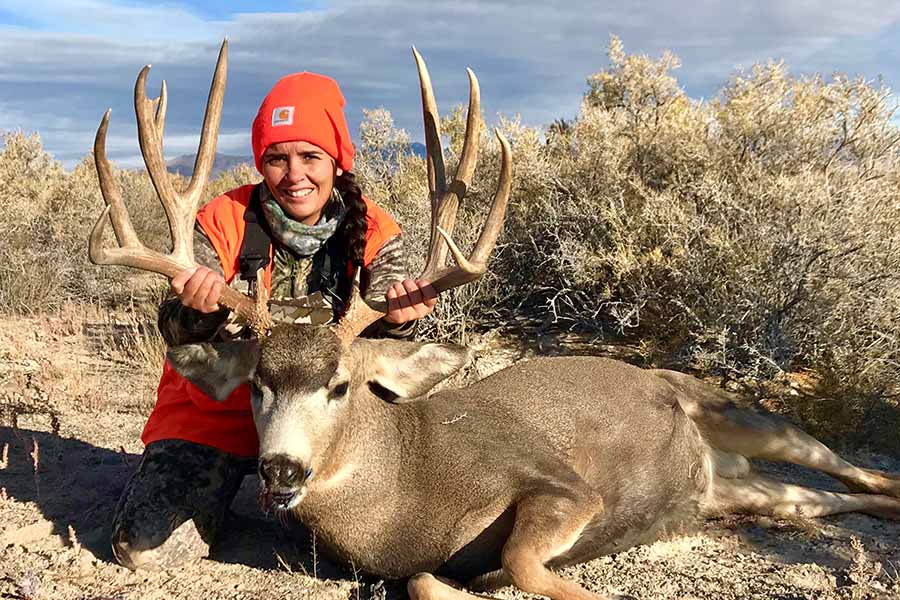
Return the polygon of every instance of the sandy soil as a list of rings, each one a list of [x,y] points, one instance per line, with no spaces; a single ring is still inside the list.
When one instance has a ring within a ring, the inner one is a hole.
[[[206,598],[212,599],[365,598],[404,597],[402,583],[380,581],[327,562],[319,555],[303,527],[286,530],[260,514],[255,504],[255,481],[248,477],[233,507],[234,513],[226,536],[207,560],[169,572],[133,573],[114,565],[108,543],[109,523],[118,495],[141,453],[139,434],[152,401],[153,384],[142,371],[97,341],[96,323],[65,317],[11,319],[0,333],[0,588],[0,598],[108,600]],[[699,524],[694,532],[564,570],[564,574],[598,593],[618,592],[642,599],[739,599],[900,598],[900,523],[881,521],[862,515],[849,515],[812,521],[786,521],[763,518],[737,517]],[[478,377],[528,352],[487,338],[467,377]],[[840,489],[827,478],[782,465],[759,465],[763,469],[805,484]],[[898,457],[858,455],[851,458],[866,466],[900,471]],[[503,589],[495,595],[501,598],[523,597],[513,589]],[[559,346],[552,341],[532,346],[550,352]]]

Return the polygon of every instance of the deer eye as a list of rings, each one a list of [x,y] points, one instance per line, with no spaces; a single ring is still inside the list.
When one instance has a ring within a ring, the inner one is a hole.
[[[345,381],[337,385],[333,388],[329,394],[329,399],[336,399],[345,396],[348,390],[349,386],[349,382]]]

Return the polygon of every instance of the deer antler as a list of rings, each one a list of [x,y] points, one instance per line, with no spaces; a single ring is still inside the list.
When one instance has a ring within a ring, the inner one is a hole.
[[[194,172],[186,190],[180,193],[176,191],[168,175],[163,154],[163,134],[167,104],[167,89],[163,81],[159,98],[149,99],[146,94],[146,80],[151,65],[142,68],[135,85],[135,109],[140,147],[148,173],[166,213],[173,246],[172,252],[167,255],[147,248],[138,239],[120,194],[113,180],[112,170],[106,156],[105,141],[111,109],[107,110],[98,129],[94,146],[94,155],[102,194],[107,205],[94,227],[90,236],[89,255],[92,262],[99,265],[123,265],[160,274],[171,279],[182,270],[195,266],[192,240],[197,209],[213,165],[226,81],[228,40],[221,47],[209,95]],[[219,302],[248,322],[258,334],[271,328],[271,320],[264,296],[252,299],[225,285]],[[119,248],[104,248],[101,243],[108,214]]]
[[[508,142],[498,129],[494,131],[501,145],[502,159],[499,180],[491,208],[478,240],[470,256],[466,258],[451,238],[459,204],[470,186],[477,160],[480,120],[480,91],[477,79],[471,70],[467,69],[470,85],[470,94],[464,143],[456,174],[452,182],[447,186],[439,125],[439,117],[428,70],[420,54],[413,48],[419,75],[422,97],[431,210],[431,235],[426,265],[419,279],[430,280],[437,294],[475,280],[485,273],[488,260],[501,230],[511,190],[512,174],[511,150]],[[363,301],[360,294],[357,274],[348,308],[342,320],[333,329],[346,346],[368,326],[387,314],[387,304],[382,301]],[[445,266],[448,250],[453,254],[456,266]]]

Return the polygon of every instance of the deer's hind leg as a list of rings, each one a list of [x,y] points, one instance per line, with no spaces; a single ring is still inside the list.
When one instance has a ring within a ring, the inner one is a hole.
[[[722,392],[690,376],[672,371],[658,370],[656,374],[668,381],[679,393],[679,403],[698,428],[706,441],[717,450],[738,454],[744,457],[791,463],[824,472],[845,484],[851,491],[900,497],[900,476],[876,470],[860,468],[844,460],[825,445],[780,417],[738,407]]]
[[[758,474],[750,474],[741,478],[713,477],[712,494],[703,508],[708,517],[738,512],[787,518],[794,517],[818,517],[848,512],[861,512],[880,518],[900,520],[900,499],[882,495],[829,492],[781,482]]]

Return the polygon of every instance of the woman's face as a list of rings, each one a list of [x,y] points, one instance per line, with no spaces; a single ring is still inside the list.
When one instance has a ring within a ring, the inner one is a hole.
[[[331,196],[336,176],[342,174],[342,170],[336,167],[336,161],[318,146],[304,141],[292,141],[272,144],[265,151],[262,158],[263,176],[268,187],[277,202],[288,216],[309,225],[314,225],[319,221],[324,208]]]

